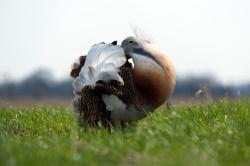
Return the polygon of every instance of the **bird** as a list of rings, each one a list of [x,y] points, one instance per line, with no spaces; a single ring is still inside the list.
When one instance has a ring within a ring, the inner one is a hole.
[[[116,41],[109,43],[100,43],[93,46],[86,56],[80,56],[77,62],[74,63],[71,71],[71,75],[74,79],[73,86],[75,95],[74,104],[75,111],[79,116],[80,104],[81,102],[86,104],[86,101],[80,101],[81,96],[79,92],[85,89],[85,95],[89,88],[97,96],[94,104],[97,108],[98,103],[101,110],[99,115],[106,117],[106,125],[110,122],[115,123],[137,121],[145,117],[167,101],[172,94],[176,83],[175,71],[173,65],[167,56],[157,49],[151,40],[143,35],[134,34],[136,35],[125,38],[119,47]]]

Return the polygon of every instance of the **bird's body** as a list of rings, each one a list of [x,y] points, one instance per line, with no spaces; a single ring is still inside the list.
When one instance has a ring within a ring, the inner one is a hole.
[[[105,70],[106,74],[94,73],[98,67],[98,71],[102,71],[103,67],[90,65],[91,64],[97,64],[96,60],[102,58],[96,58],[99,56],[93,56],[93,52],[89,51],[86,59],[84,63],[79,63],[79,65],[75,65],[71,74],[75,79],[74,83],[74,87],[76,94],[76,101],[79,101],[79,95],[77,95],[77,91],[81,91],[86,85],[90,85],[94,88],[98,85],[98,81],[104,81],[106,85],[108,85],[117,89],[121,92],[120,94],[113,92],[106,93],[100,92],[101,94],[102,100],[105,105],[105,109],[110,112],[110,121],[132,121],[141,119],[161,105],[164,104],[171,95],[175,86],[175,73],[172,64],[165,55],[156,49],[154,47],[150,42],[134,37],[128,37],[122,42],[121,46],[102,46],[96,45],[94,49],[104,47],[102,48],[114,47],[110,49],[112,53],[109,63],[114,63],[117,65],[113,65],[97,62],[102,65],[106,64]],[[115,80],[116,84],[112,85],[112,80]],[[91,74],[94,79],[89,81]],[[72,74],[74,70],[79,74]],[[88,56],[92,56],[90,60],[88,60]],[[99,50],[100,55],[103,50]],[[114,54],[118,54],[118,59]],[[132,60],[133,64],[128,62]]]

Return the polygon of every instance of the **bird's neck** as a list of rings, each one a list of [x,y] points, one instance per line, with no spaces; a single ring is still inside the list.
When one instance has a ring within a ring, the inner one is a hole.
[[[132,58],[134,62],[134,70],[133,75],[135,84],[139,94],[138,93],[139,100],[142,105],[146,105],[151,106],[155,108],[163,104],[169,97],[172,93],[175,85],[175,76],[173,68],[171,62],[162,54],[157,54],[157,56],[153,55],[157,61],[147,56],[145,56],[138,54],[134,54],[133,53]]]

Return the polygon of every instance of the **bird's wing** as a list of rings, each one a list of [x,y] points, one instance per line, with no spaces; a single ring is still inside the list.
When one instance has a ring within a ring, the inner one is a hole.
[[[119,67],[120,67],[125,64],[126,60],[126,59],[123,48],[117,45],[100,43],[93,46],[89,51],[86,58],[85,63],[80,72],[78,77],[75,79],[73,83],[74,91],[77,92],[81,91],[85,86],[90,85],[94,87],[95,86],[97,81],[101,80],[106,82],[107,83],[108,83],[112,80],[116,80],[122,83],[123,83],[123,80],[119,74]]]

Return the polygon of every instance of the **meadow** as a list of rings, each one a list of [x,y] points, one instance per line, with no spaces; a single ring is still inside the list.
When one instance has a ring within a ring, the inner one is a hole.
[[[173,106],[168,109],[162,107],[144,119],[135,124],[129,125],[125,129],[117,128],[111,133],[104,129],[93,130],[87,130],[79,128],[73,114],[68,107],[50,107],[0,108],[0,165],[76,165],[171,165],[188,165],[192,166],[201,165],[212,165],[210,166],[224,165],[228,166],[233,165],[250,165],[250,101],[246,99],[232,101],[224,99],[207,104],[198,104],[178,106]]]

